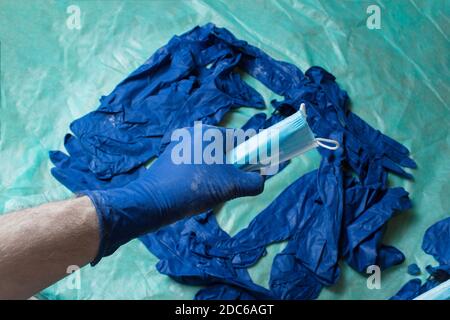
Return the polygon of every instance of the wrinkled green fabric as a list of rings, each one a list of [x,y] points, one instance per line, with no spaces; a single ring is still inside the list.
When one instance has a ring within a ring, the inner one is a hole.
[[[410,192],[415,208],[390,221],[385,243],[394,245],[406,254],[406,262],[382,273],[381,290],[369,290],[366,285],[367,275],[360,275],[343,264],[342,277],[336,286],[323,290],[320,299],[384,299],[393,295],[411,276],[406,273],[408,264],[417,263],[420,267],[437,263],[420,249],[421,240],[427,227],[448,215],[450,204],[449,129],[450,125],[449,42],[446,30],[450,30],[450,3],[446,1],[376,1],[381,8],[381,30],[369,30],[366,26],[367,8],[373,1],[206,1],[51,1],[46,6],[39,2],[2,0],[0,6],[1,76],[0,135],[0,212],[8,212],[50,201],[71,198],[71,193],[51,177],[48,150],[63,149],[61,137],[67,132],[69,123],[97,107],[99,97],[110,92],[118,82],[143,62],[174,35],[182,33],[196,25],[211,22],[227,28],[239,38],[259,47],[274,58],[294,63],[303,70],[313,65],[320,65],[334,74],[342,88],[349,92],[353,111],[373,126],[407,146],[419,167],[414,173],[415,181],[409,181],[391,176],[392,182]],[[81,289],[73,289],[74,274],[40,293],[39,297],[45,299],[113,299],[191,299],[199,288],[179,284],[155,271],[156,259],[139,241],[133,240],[94,268],[86,267],[81,270]],[[264,193],[256,197],[230,201],[220,208],[217,219],[224,229],[233,235],[245,226],[287,186],[303,174],[319,166],[319,157],[316,150],[296,159],[282,172],[267,182]],[[249,272],[256,283],[267,286],[273,257],[283,248],[284,244],[269,246],[267,255]],[[257,111],[241,108],[228,115],[224,125],[238,127]],[[68,5],[77,5],[81,10],[81,30],[69,29],[66,24]],[[247,78],[248,82],[265,95],[267,104],[275,96],[253,79]]]

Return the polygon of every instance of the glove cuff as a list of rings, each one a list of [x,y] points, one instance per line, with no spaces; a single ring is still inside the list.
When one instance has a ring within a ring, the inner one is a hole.
[[[99,229],[99,246],[96,257],[94,259],[90,264],[94,266],[104,257],[112,254],[116,250],[118,246],[116,246],[112,251],[110,244],[110,231],[108,227],[107,218],[106,218],[109,214],[109,212],[104,212],[109,210],[109,208],[106,204],[102,195],[103,191],[83,191],[79,193],[79,196],[85,196],[89,197],[95,208],[96,213],[97,213]]]

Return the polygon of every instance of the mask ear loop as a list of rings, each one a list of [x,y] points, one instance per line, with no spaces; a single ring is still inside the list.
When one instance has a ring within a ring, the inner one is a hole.
[[[315,142],[316,142],[318,146],[320,146],[329,150],[337,150],[340,146],[339,142],[335,140],[331,139],[321,138],[315,138]],[[301,103],[300,108],[299,108],[305,118],[307,117],[305,103]],[[332,145],[327,145],[330,144]]]
[[[339,142],[335,140],[331,139],[321,138],[315,138],[315,140],[317,144],[318,145],[329,150],[337,150],[340,146]],[[331,144],[333,145],[328,145]]]

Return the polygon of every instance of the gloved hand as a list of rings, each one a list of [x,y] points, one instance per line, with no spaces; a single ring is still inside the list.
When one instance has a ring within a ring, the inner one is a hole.
[[[264,185],[264,178],[257,172],[245,172],[230,164],[174,164],[171,158],[172,150],[178,142],[172,142],[155,162],[137,179],[123,187],[114,189],[80,192],[89,197],[95,206],[99,218],[100,232],[100,246],[96,259],[92,262],[93,266],[103,257],[111,254],[121,245],[137,237],[188,216],[200,213],[218,204],[237,197],[257,195],[263,191]],[[193,128],[188,128],[189,132],[193,133]],[[202,151],[206,144],[203,143]]]

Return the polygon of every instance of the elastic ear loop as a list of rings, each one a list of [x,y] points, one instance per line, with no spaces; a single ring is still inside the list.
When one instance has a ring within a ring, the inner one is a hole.
[[[331,139],[321,138],[315,138],[315,142],[316,142],[318,146],[320,146],[329,150],[337,150],[340,146],[339,142],[335,140]],[[306,111],[306,107],[304,103],[301,103],[300,108],[299,108],[305,118],[307,117]],[[328,145],[324,143],[328,143],[333,145]]]
[[[320,146],[329,150],[337,150],[340,146],[339,142],[335,140],[331,139],[321,138],[315,138],[316,143]],[[331,145],[327,145],[329,144],[333,144]],[[326,144],[327,142],[328,144]]]

